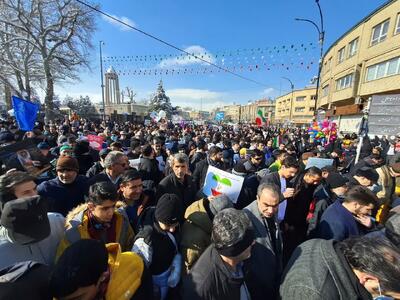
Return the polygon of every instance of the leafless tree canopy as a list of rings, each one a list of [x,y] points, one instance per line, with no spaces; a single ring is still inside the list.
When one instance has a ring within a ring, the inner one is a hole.
[[[80,67],[89,67],[89,50],[93,47],[91,41],[92,35],[95,30],[95,17],[93,13],[73,0],[0,0],[0,80],[8,84],[20,95],[25,92],[30,99],[34,87],[44,87],[46,92],[45,101],[47,112],[51,112],[54,96],[54,83],[70,80],[78,80]]]

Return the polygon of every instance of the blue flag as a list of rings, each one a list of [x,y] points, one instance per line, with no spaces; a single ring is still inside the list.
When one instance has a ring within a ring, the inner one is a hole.
[[[35,120],[36,120],[37,114],[39,109],[39,105],[26,100],[24,100],[15,96],[12,96],[12,100],[13,104],[14,112],[15,117],[21,130],[27,131],[31,131],[33,129]]]

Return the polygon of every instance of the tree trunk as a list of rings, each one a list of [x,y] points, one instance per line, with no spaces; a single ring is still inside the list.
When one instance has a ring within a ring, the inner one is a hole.
[[[54,114],[53,113],[53,107],[54,87],[54,82],[50,69],[49,65],[45,65],[46,88],[45,103],[45,122],[47,122],[52,119],[53,119]]]
[[[11,96],[12,96],[11,94],[11,90],[10,86],[6,83],[4,84],[5,92],[5,102],[7,107],[7,111],[11,109],[12,109]]]

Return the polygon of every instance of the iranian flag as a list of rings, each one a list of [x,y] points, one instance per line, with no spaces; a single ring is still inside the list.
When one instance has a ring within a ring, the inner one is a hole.
[[[263,111],[259,108],[257,111],[257,113],[256,120],[255,120],[257,125],[260,127],[265,124],[267,123],[267,121],[263,114]]]

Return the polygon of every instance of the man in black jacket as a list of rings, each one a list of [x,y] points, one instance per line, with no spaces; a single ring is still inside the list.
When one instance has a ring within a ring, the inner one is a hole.
[[[156,198],[157,199],[166,193],[171,194],[175,194],[180,199],[185,210],[191,204],[195,201],[197,190],[191,176],[187,174],[188,172],[188,158],[186,154],[182,153],[178,153],[174,155],[172,162],[172,168],[173,172],[162,180],[159,184],[157,189]]]
[[[220,148],[216,146],[212,146],[209,150],[208,153],[208,157],[205,159],[197,163],[196,166],[195,170],[193,173],[193,179],[195,182],[198,190],[202,189],[204,184],[207,172],[209,165],[210,165],[219,169],[224,170],[223,155],[221,148]]]
[[[277,185],[281,190],[280,200],[282,201],[287,198],[293,196],[293,189],[289,188],[288,183],[289,185],[289,180],[295,176],[299,169],[299,164],[295,158],[289,156],[283,160],[281,168],[279,171],[267,174],[261,179],[260,184],[264,183],[273,184]]]
[[[257,149],[254,149],[251,154],[250,158],[247,160],[243,161],[239,161],[236,166],[238,167],[236,168],[240,168],[242,167],[246,174],[253,174],[262,169],[266,167],[265,166],[263,162],[264,160],[264,154],[261,150]]]
[[[322,299],[326,300],[369,299],[379,299],[376,297],[385,295],[394,298],[380,298],[384,299],[400,299],[400,287],[398,278],[400,278],[400,251],[385,238],[376,238],[358,237],[336,243],[330,240],[313,239],[304,243],[297,248],[288,264],[280,289],[280,300],[295,300],[302,299],[313,300]]]
[[[152,181],[157,185],[160,181],[162,177],[162,172],[159,170],[157,158],[156,160],[155,156],[155,152],[151,145],[148,144],[143,146],[138,169],[144,181]]]
[[[119,189],[120,177],[125,171],[129,169],[129,161],[127,157],[124,153],[117,151],[111,151],[104,160],[104,170],[100,173],[89,179],[89,185],[93,185],[94,183],[101,182],[105,181],[110,182],[117,188]]]
[[[311,238],[315,237],[316,233],[316,229],[321,219],[322,215],[327,208],[336,201],[343,202],[345,193],[348,191],[347,183],[348,179],[342,175],[333,171],[325,180],[326,188],[320,190],[319,196],[314,192],[315,200],[313,209],[310,214],[307,218],[308,222],[307,237]]]
[[[199,140],[196,145],[196,151],[192,158],[190,162],[190,171],[194,173],[197,163],[205,159],[206,159],[207,155],[206,153],[207,145],[204,141],[205,140]]]
[[[198,300],[235,300],[250,299],[250,295],[246,285],[243,267],[243,261],[249,258],[251,254],[251,249],[254,243],[254,232],[248,217],[243,211],[239,211],[232,208],[228,208],[223,210],[216,215],[213,221],[212,236],[212,243],[203,253],[197,262],[184,279],[183,288],[183,299]]]

